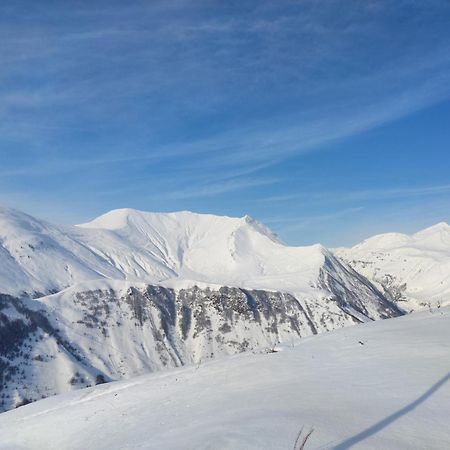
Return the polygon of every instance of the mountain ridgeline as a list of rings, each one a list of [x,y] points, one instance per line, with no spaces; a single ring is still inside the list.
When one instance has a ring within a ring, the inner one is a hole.
[[[388,297],[408,312],[428,308],[434,308],[444,306],[450,303],[450,226],[446,223],[440,223],[435,225],[410,236],[398,233],[390,233],[374,236],[351,248],[340,248],[335,251],[336,256],[344,260],[356,270],[369,279]]]
[[[381,285],[374,284],[323,246],[287,247],[268,228],[248,217],[234,218],[189,213],[148,213],[130,210],[116,210],[80,226],[57,226],[4,207],[0,212],[0,377],[0,405],[3,410],[47,396],[87,386],[187,364],[199,364],[211,358],[247,351],[272,351],[279,342],[293,342],[298,338],[354,324],[401,315],[403,311]]]

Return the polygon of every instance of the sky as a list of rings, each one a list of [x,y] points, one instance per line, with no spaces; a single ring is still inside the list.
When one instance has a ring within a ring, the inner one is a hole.
[[[150,211],[186,210],[232,216],[249,215],[271,227],[288,245],[304,245],[320,242],[328,246],[352,245],[371,235],[388,231],[413,232],[441,221],[450,221],[450,3],[446,0],[371,0],[183,1],[37,1],[5,0],[0,5],[0,203],[57,223],[83,223],[111,209],[127,207]]]

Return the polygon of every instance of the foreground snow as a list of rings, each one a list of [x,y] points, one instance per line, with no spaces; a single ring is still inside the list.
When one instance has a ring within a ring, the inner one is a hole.
[[[448,425],[450,386],[450,308],[441,308],[404,317],[344,329],[304,339],[294,347],[287,346],[272,354],[245,354],[205,364],[137,378],[133,380],[108,384],[47,399],[0,415],[0,449],[161,449],[292,449],[299,428],[315,428],[306,448],[437,449],[450,448]]]

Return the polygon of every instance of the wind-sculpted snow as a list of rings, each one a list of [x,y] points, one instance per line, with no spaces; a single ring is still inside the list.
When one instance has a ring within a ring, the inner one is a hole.
[[[309,294],[315,289],[320,271],[329,252],[320,245],[305,247],[290,247],[281,243],[270,230],[248,217],[235,218],[196,214],[187,212],[171,213],[147,213],[130,210],[117,210],[100,217],[91,223],[76,227],[55,226],[17,211],[0,208],[0,252],[3,257],[0,263],[0,292],[16,295],[30,294],[36,297],[61,290],[81,282],[99,279],[126,280],[136,282],[157,283],[169,280],[192,280],[199,282],[259,289],[279,290]]]
[[[34,300],[3,296],[0,305],[0,328],[2,343],[0,350],[2,387],[2,408],[6,409],[47,396],[95,384],[99,380],[110,381],[188,364],[201,364],[212,358],[248,351],[268,351],[281,342],[293,342],[302,337],[364,321],[400,315],[400,311],[388,303],[378,302],[380,294],[374,291],[364,305],[354,301],[358,296],[336,277],[328,288],[337,290],[319,305],[314,298],[297,298],[288,293],[227,287],[174,289],[156,285],[136,286],[128,283],[103,281],[74,287],[60,293]],[[352,289],[370,289],[363,284],[356,285]]]
[[[450,304],[450,226],[445,223],[441,223],[410,236],[396,233],[390,233],[372,237],[351,248],[341,248],[336,250],[335,254],[346,261],[357,271],[372,281],[386,296],[407,311],[439,306]]]

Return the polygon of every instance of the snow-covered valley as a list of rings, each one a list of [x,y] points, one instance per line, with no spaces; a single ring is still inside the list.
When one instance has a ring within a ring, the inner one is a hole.
[[[450,389],[450,308],[441,308],[392,319],[356,326],[302,339],[293,346],[288,344],[278,347],[278,353],[246,353],[220,360],[95,387],[50,398],[0,415],[0,449],[46,449],[50,450],[101,449],[292,449],[299,431],[303,426],[303,436],[313,427],[306,449],[417,449],[438,450],[449,448],[448,420]]]

